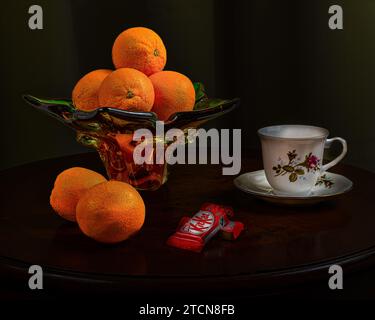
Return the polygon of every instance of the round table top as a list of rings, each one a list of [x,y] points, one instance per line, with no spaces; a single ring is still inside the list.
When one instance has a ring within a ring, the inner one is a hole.
[[[353,181],[354,189],[336,200],[309,207],[281,207],[258,200],[236,189],[233,184],[234,176],[222,176],[220,165],[178,165],[171,167],[169,181],[157,191],[142,192],[146,207],[146,219],[144,227],[135,237],[116,245],[106,245],[98,243],[83,235],[76,224],[65,221],[56,214],[49,205],[49,197],[55,177],[63,170],[73,166],[81,166],[105,173],[97,153],[88,153],[31,163],[0,172],[1,185],[0,216],[0,268],[10,273],[26,273],[31,264],[42,265],[45,276],[56,281],[64,279],[65,283],[93,283],[130,290],[164,289],[179,288],[197,290],[197,286],[210,290],[226,290],[239,287],[253,289],[263,285],[288,284],[327,275],[328,267],[333,264],[351,267],[358,266],[375,256],[375,226],[373,181],[375,174],[364,170],[344,165],[336,166],[333,171],[344,175]],[[191,216],[207,201],[233,206],[235,213],[235,219],[244,222],[246,229],[236,241],[226,241],[218,237],[209,241],[201,254],[177,249],[166,245],[166,240],[175,231],[181,216]],[[253,157],[244,157],[242,164],[242,173],[261,168],[261,161]]]

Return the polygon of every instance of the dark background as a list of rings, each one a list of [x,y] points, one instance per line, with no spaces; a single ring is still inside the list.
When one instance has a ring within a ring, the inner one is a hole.
[[[146,26],[155,30],[163,39],[168,51],[167,69],[183,72],[193,80],[205,83],[210,96],[229,98],[237,96],[243,101],[240,109],[208,124],[213,127],[243,128],[242,149],[259,147],[256,134],[257,129],[265,125],[288,123],[312,124],[328,128],[333,136],[341,136],[347,139],[350,150],[345,162],[375,171],[375,131],[373,127],[375,116],[374,104],[375,94],[375,1],[369,0],[352,1],[298,0],[294,1],[264,0],[241,1],[201,0],[178,1],[174,0],[100,1],[78,0],[31,1],[19,0],[2,2],[1,17],[1,108],[0,169],[40,159],[88,151],[75,142],[74,133],[45,115],[35,111],[21,100],[22,92],[44,97],[69,97],[76,81],[86,72],[99,68],[112,68],[111,49],[115,37],[124,29],[134,26]],[[328,25],[328,7],[334,4],[342,5],[344,12],[344,30],[329,30]],[[28,8],[33,4],[41,5],[44,12],[44,30],[29,30],[28,25]]]

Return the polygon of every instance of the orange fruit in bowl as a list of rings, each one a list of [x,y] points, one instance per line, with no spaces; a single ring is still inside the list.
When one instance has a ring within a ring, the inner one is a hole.
[[[116,68],[134,68],[148,75],[161,71],[165,67],[167,56],[166,49],[161,38],[153,30],[143,27],[133,27],[135,28],[130,28],[122,32],[115,40],[112,50],[112,56],[113,62]]]
[[[89,237],[97,241],[105,243],[115,243],[123,241],[127,239],[139,231],[143,225],[145,218],[145,206],[142,198],[136,189],[126,183],[112,180],[108,182],[104,182],[89,189],[79,201],[77,207],[77,222],[82,232]]]
[[[90,72],[84,76],[78,81],[73,90],[72,95],[73,104],[74,104],[76,108],[85,111],[90,111],[100,107],[98,97],[98,92],[103,80],[113,71],[105,69],[99,69]]]
[[[174,112],[192,111],[195,104],[195,89],[190,79],[183,74],[173,71],[162,71],[152,75],[149,77],[154,87],[155,95],[155,100],[152,111],[155,112],[160,120],[167,120]]]
[[[61,172],[56,178],[53,189],[50,196],[50,203],[54,210],[63,218],[70,221],[76,221],[76,207],[79,200],[88,189],[100,183],[107,181],[102,175],[91,170],[79,167],[74,167]]]
[[[154,90],[150,79],[144,73],[132,68],[120,68],[110,74],[103,82],[99,90],[99,102],[101,106],[117,108],[124,110],[141,111],[150,111],[154,102]]]

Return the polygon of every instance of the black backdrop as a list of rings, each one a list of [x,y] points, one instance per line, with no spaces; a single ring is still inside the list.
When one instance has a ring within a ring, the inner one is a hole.
[[[40,159],[87,151],[75,142],[73,132],[44,115],[33,110],[21,100],[21,93],[27,93],[47,97],[68,97],[75,83],[81,75],[95,68],[111,68],[111,46],[117,34],[130,26],[147,26],[158,32],[165,42],[168,52],[167,69],[176,70],[204,83],[210,95],[228,98],[238,96],[243,101],[240,109],[207,125],[215,127],[243,129],[242,148],[259,148],[256,133],[257,128],[271,124],[292,123],[311,124],[327,127],[332,135],[347,138],[349,145],[349,153],[345,161],[375,171],[375,131],[373,127],[375,117],[375,1],[369,0],[297,0],[293,1],[265,0],[238,1],[216,0],[161,0],[113,1],[66,0],[2,1],[1,18],[1,49],[0,53],[1,73],[1,156],[0,169]],[[331,31],[328,27],[328,7],[333,4],[342,5],[344,12],[344,30]],[[28,9],[31,4],[40,4],[44,12],[44,30],[30,30],[28,26]]]

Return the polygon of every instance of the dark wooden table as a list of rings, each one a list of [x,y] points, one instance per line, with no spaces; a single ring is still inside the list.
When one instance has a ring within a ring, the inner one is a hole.
[[[315,281],[328,281],[328,267],[333,264],[341,264],[346,275],[373,265],[375,256],[374,173],[341,164],[332,171],[345,175],[354,182],[354,189],[337,200],[310,207],[280,207],[263,202],[237,190],[233,184],[233,176],[221,176],[221,165],[173,165],[167,184],[157,191],[142,193],[146,206],[146,221],[144,227],[136,237],[117,245],[103,245],[84,236],[75,224],[64,221],[49,207],[49,196],[56,175],[64,169],[74,166],[81,166],[103,172],[102,166],[96,152],[31,163],[1,172],[0,225],[0,271],[5,278],[27,283],[29,265],[36,264],[43,266],[46,287],[52,289],[106,292],[138,293],[157,292],[164,293],[193,292],[223,294],[245,293],[249,295],[270,294]],[[237,219],[245,223],[246,230],[237,241],[231,242],[216,238],[210,241],[201,254],[184,251],[169,247],[165,244],[166,240],[174,231],[180,218],[185,215],[193,215],[205,201],[212,201],[234,207]],[[242,161],[242,172],[261,169],[260,160],[249,156]]]

